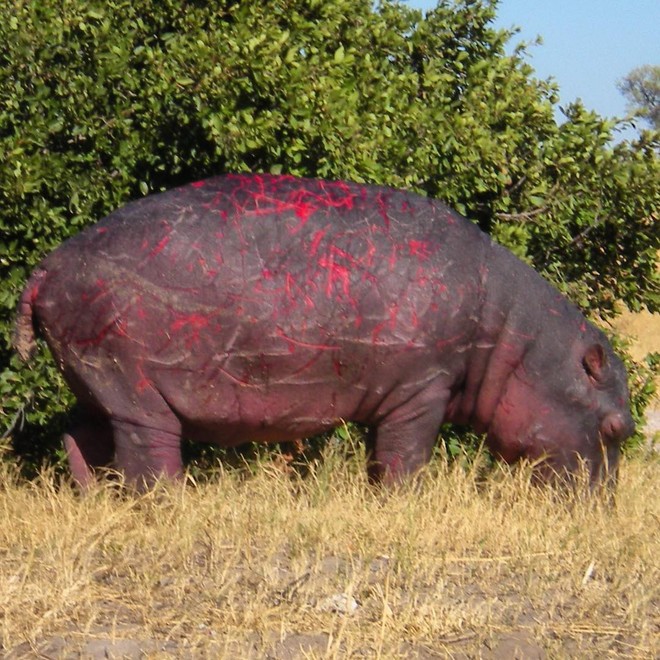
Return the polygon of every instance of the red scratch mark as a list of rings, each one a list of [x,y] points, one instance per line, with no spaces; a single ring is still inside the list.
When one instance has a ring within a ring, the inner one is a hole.
[[[420,260],[426,260],[430,255],[430,251],[428,242],[424,241],[420,241],[412,239],[408,241],[409,255],[417,257]]]
[[[168,223],[164,221],[163,225],[165,230],[165,234],[156,245],[149,253],[149,258],[153,258],[162,252],[168,244],[170,240],[170,234],[172,229]],[[143,243],[143,249],[149,246]]]
[[[389,307],[388,312],[389,318],[381,322],[374,327],[372,331],[372,343],[378,343],[381,332],[386,328],[393,330],[395,329],[398,321],[398,317],[400,309],[400,305],[396,302],[392,302]]]
[[[437,349],[441,349],[446,347],[459,341],[465,337],[465,333],[461,333],[446,339],[441,339],[437,340],[435,345]]]
[[[376,252],[377,252],[376,247],[373,242],[369,240],[368,242],[367,251],[363,260],[370,269],[374,264]]]
[[[202,333],[210,324],[208,317],[197,313],[190,313],[192,314],[180,315],[170,324],[170,331],[174,334],[185,330],[186,335],[184,340],[187,349],[199,343]]]
[[[92,346],[99,346],[108,336],[113,335],[120,337],[128,337],[125,321],[119,317],[114,318],[104,326],[100,330],[95,336],[86,338],[75,339],[74,343],[78,346],[85,348]]]
[[[333,251],[328,255],[323,255],[319,260],[319,267],[327,269],[328,274],[326,284],[326,294],[330,297],[333,292],[335,283],[339,284],[344,295],[348,297],[350,294],[350,271],[347,267],[335,262]]]
[[[295,294],[294,289],[298,287],[294,277],[287,271],[285,278],[285,286],[286,294],[290,301],[293,302],[295,301]]]
[[[327,230],[323,229],[317,231],[314,236],[310,245],[309,252],[311,256],[316,255],[319,247],[320,243],[325,235]]]
[[[397,262],[398,254],[398,245],[392,245],[392,246],[388,262],[390,271],[394,270],[396,266]]]
[[[97,227],[97,233],[100,234],[105,234],[108,230],[108,228],[106,227]]]
[[[388,198],[386,194],[382,193],[378,193],[376,196],[376,205],[381,216],[384,221],[385,226],[388,230],[390,226],[390,219],[388,213]]]
[[[143,376],[136,384],[136,388],[137,392],[141,394],[142,393],[150,386],[150,382],[146,376]]]
[[[144,372],[143,367],[143,360],[141,359],[136,365],[136,369],[139,379],[136,384],[136,391],[140,394],[144,392],[147,388],[151,386],[151,382],[150,381]]]
[[[276,330],[278,336],[285,340],[289,345],[289,350],[292,354],[297,347],[317,351],[330,351],[339,350],[340,346],[329,344],[318,344],[307,342],[293,338],[285,334],[285,333],[279,326]]]
[[[247,193],[249,204],[241,203],[238,197],[234,197],[234,205],[237,215],[265,216],[292,213],[301,222],[295,227],[289,227],[289,231],[295,235],[317,211],[325,209],[353,208],[355,193],[347,184],[340,182],[298,182],[297,187],[282,191],[283,186],[289,186],[298,180],[290,176],[250,175],[239,175],[235,177],[239,182],[238,191]]]
[[[205,186],[207,181],[201,180],[191,184],[192,187],[197,188],[201,188]]]
[[[159,242],[151,251],[149,254],[149,257],[154,257],[163,251],[169,242],[170,240],[170,236],[164,236]]]
[[[209,319],[201,314],[194,313],[186,315],[181,315],[169,325],[172,332],[176,332],[187,326],[197,331],[204,328],[208,327],[209,323]]]
[[[296,217],[306,222],[316,209],[316,207],[312,204],[308,203],[303,200],[298,200],[300,201],[295,202],[293,207],[295,212]]]

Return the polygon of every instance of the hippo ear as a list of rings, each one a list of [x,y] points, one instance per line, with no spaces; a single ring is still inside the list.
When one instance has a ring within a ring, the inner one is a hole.
[[[606,365],[606,357],[602,345],[598,344],[591,345],[593,346],[588,347],[583,357],[582,362],[585,371],[590,378],[596,382],[601,382],[604,376],[603,371]]]

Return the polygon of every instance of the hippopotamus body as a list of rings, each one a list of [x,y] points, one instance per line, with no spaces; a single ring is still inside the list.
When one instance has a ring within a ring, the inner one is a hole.
[[[617,464],[620,444],[632,431],[625,370],[604,336],[538,274],[440,201],[384,187],[266,175],[229,175],[210,179],[134,201],[72,238],[47,257],[34,272],[20,300],[13,343],[26,359],[34,345],[34,326],[41,330],[66,380],[77,397],[80,413],[64,438],[74,479],[85,485],[99,466],[113,466],[131,482],[150,483],[157,475],[181,475],[181,436],[230,447],[247,441],[282,441],[318,434],[348,419],[369,427],[371,476],[391,483],[415,471],[428,462],[442,422],[467,423],[486,435],[489,448],[509,463],[526,456],[548,471],[573,473],[583,461],[594,479]]]

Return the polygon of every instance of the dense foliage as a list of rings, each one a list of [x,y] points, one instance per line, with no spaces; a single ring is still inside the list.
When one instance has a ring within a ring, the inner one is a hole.
[[[2,428],[18,427],[26,411],[32,445],[39,429],[52,432],[54,418],[70,404],[66,391],[44,351],[29,369],[19,365],[9,346],[11,322],[21,287],[35,263],[66,238],[130,199],[197,178],[229,171],[268,171],[381,183],[413,189],[446,200],[532,264],[589,313],[607,319],[617,302],[658,310],[657,252],[660,175],[657,132],[643,132],[637,142],[613,145],[617,125],[576,104],[566,109],[565,123],[555,121],[556,91],[553,84],[535,79],[521,47],[508,54],[505,48],[512,34],[494,29],[495,0],[443,0],[427,16],[387,1],[374,8],[372,0],[110,0],[102,3],[77,0],[16,1],[0,3],[0,383]],[[635,400],[642,407],[649,389]]]

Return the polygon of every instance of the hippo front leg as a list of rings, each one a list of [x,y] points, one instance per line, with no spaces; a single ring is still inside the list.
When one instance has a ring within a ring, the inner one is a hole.
[[[400,483],[426,465],[430,460],[444,416],[450,392],[445,388],[429,387],[394,409],[381,419],[369,436],[369,456],[368,473],[371,481],[389,486]]]

